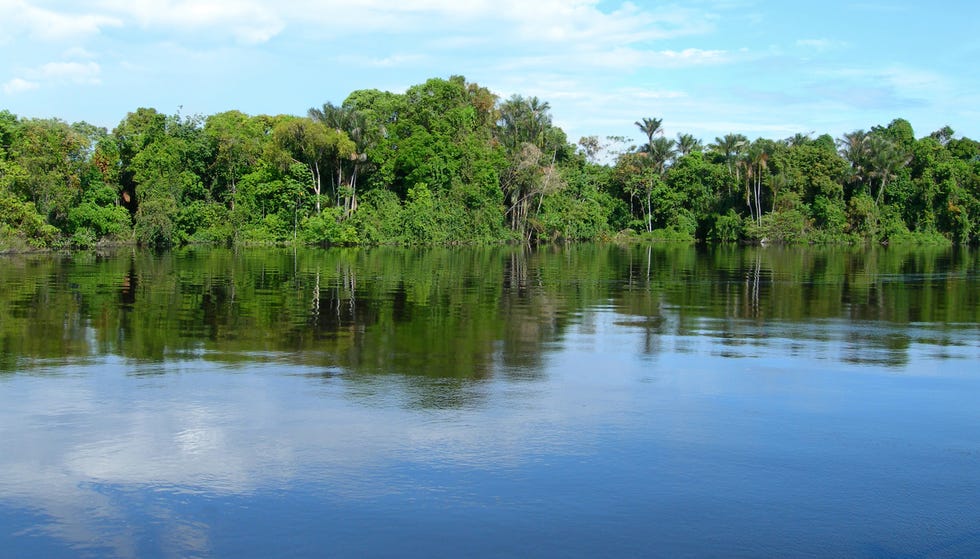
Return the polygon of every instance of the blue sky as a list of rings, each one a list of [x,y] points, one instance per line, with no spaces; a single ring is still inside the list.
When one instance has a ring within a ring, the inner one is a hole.
[[[661,117],[668,136],[684,131],[709,141],[730,131],[776,139],[811,132],[835,135],[906,117],[920,137],[947,124],[963,136],[980,139],[980,4],[969,1],[818,1],[690,0],[678,3],[604,0],[9,0],[0,0],[0,108],[25,117],[58,117],[70,121],[85,120],[111,129],[130,111],[145,105],[167,113],[210,114],[234,108],[252,114],[300,114],[327,101],[339,103],[352,91],[369,87],[400,92],[429,78],[461,74],[504,97],[515,93],[537,96],[551,103],[553,119],[575,140],[584,135],[641,137],[633,122],[644,117]]]

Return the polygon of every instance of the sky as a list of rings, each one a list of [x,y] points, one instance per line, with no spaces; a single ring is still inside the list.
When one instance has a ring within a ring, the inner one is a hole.
[[[251,114],[301,114],[328,101],[339,104],[355,89],[378,89],[399,92],[434,77],[462,75],[505,98],[517,93],[549,102],[553,119],[573,142],[582,136],[624,136],[638,142],[643,135],[633,123],[645,117],[662,118],[665,134],[690,133],[708,142],[729,132],[778,139],[799,133],[840,135],[905,117],[920,137],[948,124],[960,135],[980,139],[980,3],[971,0],[883,1],[687,0],[683,2],[585,0],[0,0],[0,107],[23,117],[56,117],[71,122],[82,120],[111,129],[131,111],[148,106],[168,114],[205,115],[236,109]]]

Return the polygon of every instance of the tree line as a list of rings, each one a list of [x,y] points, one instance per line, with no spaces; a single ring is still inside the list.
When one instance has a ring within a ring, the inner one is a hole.
[[[553,122],[548,102],[518,94],[503,100],[484,87],[456,76],[425,81],[401,94],[368,89],[353,92],[341,103],[311,108],[306,115],[249,115],[234,110],[207,116],[166,115],[148,107],[129,113],[111,132],[84,122],[23,118],[0,110],[0,250],[93,246],[101,242],[133,242],[151,247],[191,243],[324,245],[494,243],[622,239],[771,243],[975,243],[980,237],[980,144],[945,127],[918,139],[905,119],[835,137],[800,134],[777,141],[731,133],[707,143],[689,134],[665,137],[661,118],[643,117],[635,123],[645,142],[633,146],[624,138],[585,137],[573,144]]]

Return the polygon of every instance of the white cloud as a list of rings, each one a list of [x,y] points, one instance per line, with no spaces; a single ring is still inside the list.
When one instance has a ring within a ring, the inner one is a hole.
[[[191,32],[206,29],[229,33],[243,43],[261,43],[267,41],[281,32],[285,25],[278,14],[282,9],[282,2],[229,0],[103,0],[96,3],[99,8],[135,22],[140,27],[159,30],[171,30],[179,32]]]
[[[102,28],[122,25],[122,20],[107,14],[80,13],[65,11],[58,11],[35,6],[25,0],[0,0],[0,19],[4,20],[6,25],[14,30],[18,30],[43,40],[64,40],[93,35],[99,33]]]
[[[23,78],[14,78],[3,84],[3,89],[6,94],[11,95],[36,89],[40,86],[38,83],[22,79]]]
[[[3,84],[4,93],[13,94],[38,89],[43,85],[54,84],[95,85],[101,83],[101,66],[94,62],[50,62],[23,72],[24,77],[16,77]]]
[[[268,0],[80,0],[67,7],[43,8],[27,0],[0,0],[0,15],[29,28],[33,34],[49,38],[63,38],[93,35],[110,26],[134,26],[163,33],[192,33],[206,30],[211,32],[200,39],[219,42],[229,35],[243,43],[263,43],[282,33],[288,27],[325,39],[335,39],[381,32],[391,34],[426,34],[428,38],[451,35],[457,38],[492,36],[498,49],[518,42],[523,45],[561,45],[578,50],[600,51],[666,39],[707,33],[714,28],[713,18],[702,11],[677,7],[661,7],[651,10],[626,1],[613,11],[600,9],[598,0],[541,0],[529,3],[524,0],[406,0],[396,3],[380,0],[295,0],[288,2]]]

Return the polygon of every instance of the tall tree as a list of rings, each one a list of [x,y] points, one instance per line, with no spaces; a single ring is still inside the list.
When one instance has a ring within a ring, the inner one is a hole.
[[[845,134],[837,140],[840,155],[848,162],[850,169],[850,176],[852,180],[863,181],[866,174],[866,168],[868,164],[869,144],[869,135],[863,130],[857,130]]]
[[[647,137],[648,141],[646,145],[648,150],[653,142],[654,136],[663,134],[662,123],[662,119],[653,117],[647,117],[634,123]]]
[[[11,190],[33,202],[38,212],[54,225],[62,225],[69,210],[81,194],[82,179],[87,163],[87,156],[91,143],[89,139],[75,130],[63,121],[55,119],[22,119],[12,135],[8,156],[24,171],[10,185]]]
[[[792,136],[785,139],[783,142],[786,145],[790,147],[799,147],[807,145],[813,141],[811,137],[811,133],[797,133]]]
[[[663,175],[667,167],[673,160],[677,153],[674,140],[662,137],[657,137],[649,144],[647,153],[653,163],[654,167],[658,174]]]
[[[499,135],[504,145],[511,150],[520,150],[521,143],[531,143],[543,151],[549,151],[548,138],[546,133],[552,126],[549,103],[536,97],[525,97],[514,95],[502,103],[499,108]]]
[[[884,196],[888,185],[899,169],[907,165],[911,158],[910,154],[904,151],[899,145],[885,137],[875,134],[870,139],[868,146],[868,163],[871,177],[878,179],[878,189],[874,197],[876,205],[880,206],[884,200]],[[868,185],[871,186],[871,180]]]
[[[769,160],[776,145],[770,140],[759,139],[748,146],[744,158],[739,162],[745,168],[745,199],[751,218],[759,224],[762,219],[762,187],[767,177]]]
[[[237,199],[237,184],[240,178],[256,163],[262,152],[264,136],[261,124],[243,113],[233,110],[209,116],[205,122],[204,132],[211,144],[214,152],[214,162],[219,182],[227,185],[229,208],[234,212]]]
[[[108,145],[102,150],[106,155],[115,154],[119,157],[117,162],[111,162],[112,167],[118,167],[118,175],[120,196],[127,207],[132,213],[137,210],[135,174],[132,163],[137,154],[153,142],[163,137],[166,133],[167,117],[153,108],[147,108],[141,107],[127,115],[112,132],[112,136],[107,142],[115,145]]]
[[[700,151],[704,148],[701,140],[694,137],[693,135],[685,133],[679,133],[677,137],[676,144],[677,150],[680,155],[684,156],[694,152]]]
[[[730,133],[722,137],[716,137],[714,143],[708,147],[710,148],[723,156],[730,173],[735,176],[737,182],[740,178],[738,168],[735,164],[741,154],[749,144],[748,138],[741,134]]]
[[[564,133],[552,126],[549,104],[534,97],[526,98],[514,95],[499,106],[498,136],[507,153],[508,165],[501,174],[501,186],[504,193],[507,206],[506,212],[510,226],[524,238],[529,239],[531,233],[527,227],[532,205],[539,209],[543,195],[561,188],[561,178],[556,167],[568,147]]]
[[[347,155],[337,152],[334,167],[333,183],[335,192],[338,197],[338,204],[343,207],[345,218],[350,216],[357,208],[358,203],[357,194],[358,178],[361,171],[368,161],[367,151],[375,144],[376,137],[369,128],[367,119],[364,114],[349,106],[337,106],[327,102],[320,108],[311,108],[308,113],[310,118],[348,136],[354,144],[354,151]]]
[[[330,165],[339,158],[348,157],[356,152],[356,147],[346,134],[331,128],[322,123],[306,118],[289,118],[276,125],[272,132],[273,145],[278,150],[272,155],[286,166],[291,162],[301,163],[306,167],[310,174],[312,188],[314,193],[316,210],[319,215],[322,211],[321,198],[322,194],[323,176],[330,171]]]

